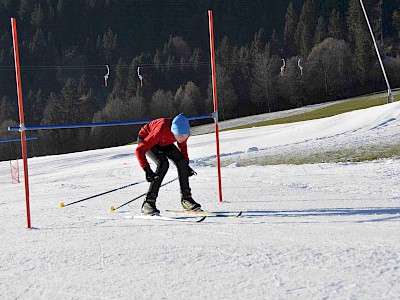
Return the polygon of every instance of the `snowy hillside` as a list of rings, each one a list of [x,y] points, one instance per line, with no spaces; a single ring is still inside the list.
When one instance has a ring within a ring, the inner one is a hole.
[[[400,139],[400,102],[307,122],[221,132],[223,203],[218,202],[214,133],[189,138],[191,165],[199,174],[191,180],[193,196],[207,211],[232,212],[244,211],[241,218],[208,217],[201,223],[187,223],[123,218],[139,214],[142,198],[110,213],[110,207],[119,205],[145,192],[148,186],[135,157],[135,145],[72,154],[29,159],[32,230],[26,230],[25,196],[23,184],[11,184],[9,162],[0,162],[0,228],[2,235],[0,258],[0,299],[338,299],[400,299],[400,160],[396,158],[357,163],[337,163],[261,166],[269,156],[295,155],[352,149],[374,144],[396,144]],[[180,209],[178,181],[174,181],[161,189],[157,205],[164,215],[173,216],[166,209]],[[138,184],[60,209],[60,202],[69,203],[135,182]],[[171,166],[165,182],[176,177],[176,168]]]
[[[333,155],[333,152],[352,153],[357,158],[359,152],[372,150],[377,146],[400,146],[400,128],[399,124],[400,114],[400,103],[391,104],[347,113],[327,118],[303,122],[240,130],[235,132],[228,132],[223,135],[225,140],[223,159],[226,164],[239,162],[243,165],[266,163],[273,161],[290,161],[290,157],[296,157],[295,161],[306,157],[322,155],[329,162],[332,157],[326,156],[326,153]],[[203,144],[203,138],[198,138],[198,144]],[[209,137],[205,137],[206,142]]]

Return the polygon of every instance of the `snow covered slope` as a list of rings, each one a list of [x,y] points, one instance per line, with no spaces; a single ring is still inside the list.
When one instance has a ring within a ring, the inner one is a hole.
[[[400,101],[391,104],[350,112],[323,119],[257,128],[243,129],[234,131],[222,132],[221,137],[221,151],[223,159],[229,162],[249,161],[253,164],[267,160],[272,157],[287,156],[299,156],[317,154],[323,151],[334,151],[351,149],[355,151],[360,148],[368,146],[379,145],[400,145]],[[211,145],[215,142],[207,136],[200,136],[190,143],[201,146],[209,142],[208,152],[211,157],[205,157],[204,149],[200,150],[201,154],[199,159],[204,161],[212,158],[215,151]]]
[[[25,198],[23,184],[11,184],[9,162],[0,162],[0,228],[2,235],[0,258],[0,299],[267,299],[400,299],[400,160],[395,158],[359,163],[329,163],[323,164],[258,166],[257,161],[268,155],[287,153],[315,152],[374,143],[398,143],[400,134],[400,102],[314,121],[224,132],[220,134],[223,159],[231,159],[227,167],[222,167],[223,203],[218,203],[214,134],[194,136],[189,139],[190,164],[199,174],[191,180],[193,196],[207,210],[226,212],[244,211],[241,218],[208,218],[199,224],[123,218],[127,215],[139,214],[142,198],[112,213],[109,207],[119,205],[145,192],[148,185],[134,155],[136,145],[70,154],[29,159],[32,230],[26,230]],[[175,181],[161,189],[158,204],[159,210],[179,209],[179,184]],[[60,209],[60,202],[68,203],[132,183],[142,183]],[[176,169],[172,165],[165,181],[176,178]],[[254,165],[240,167],[235,160],[246,161],[251,159]]]

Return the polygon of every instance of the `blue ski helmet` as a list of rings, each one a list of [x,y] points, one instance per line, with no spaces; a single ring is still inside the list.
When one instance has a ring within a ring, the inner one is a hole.
[[[190,132],[190,127],[188,119],[187,119],[182,113],[178,115],[173,119],[171,128],[171,132],[176,135],[180,135],[189,134]]]

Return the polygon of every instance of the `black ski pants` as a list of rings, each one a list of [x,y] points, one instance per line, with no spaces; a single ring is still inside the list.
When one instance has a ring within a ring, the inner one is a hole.
[[[147,194],[147,198],[152,199],[156,199],[158,195],[159,190],[163,180],[169,168],[169,159],[176,165],[178,172],[178,176],[180,185],[181,195],[182,198],[186,198],[191,197],[191,190],[189,186],[189,179],[188,164],[185,158],[178,148],[173,144],[167,146],[163,146],[155,145],[152,149],[145,154],[156,163],[157,167],[156,172],[156,179],[151,183]],[[138,145],[143,139],[138,138]]]

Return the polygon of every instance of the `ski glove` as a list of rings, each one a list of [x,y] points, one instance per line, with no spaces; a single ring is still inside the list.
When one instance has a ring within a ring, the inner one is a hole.
[[[147,166],[144,170],[146,174],[145,176],[147,181],[149,182],[153,182],[157,177],[155,173],[154,173],[150,167],[151,166]]]
[[[197,174],[188,164],[188,176],[190,177],[194,175],[198,175]]]

